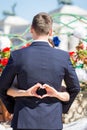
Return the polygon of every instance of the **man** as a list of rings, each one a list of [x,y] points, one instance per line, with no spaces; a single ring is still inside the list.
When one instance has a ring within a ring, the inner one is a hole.
[[[48,40],[49,36],[52,36],[52,18],[46,13],[39,13],[34,17],[32,22],[31,29],[32,36],[34,40],[30,46],[26,48],[19,50],[13,52],[10,57],[9,61],[0,78],[0,92],[1,98],[4,103],[9,111],[13,113],[12,105],[14,109],[14,114],[12,122],[12,126],[14,130],[17,129],[32,130],[62,130],[63,127],[62,122],[62,112],[66,113],[69,109],[76,96],[80,90],[79,82],[74,69],[71,63],[69,55],[67,52],[53,48],[49,45]],[[6,92],[9,96],[9,90],[16,75],[17,77],[17,89],[19,89],[20,96],[13,96],[16,97],[15,100],[11,97],[6,95]],[[63,102],[64,100],[60,99],[61,83],[64,78],[67,87],[67,91],[70,95],[70,100],[68,96],[69,101],[65,100],[67,102]],[[26,90],[28,95],[26,97]]]

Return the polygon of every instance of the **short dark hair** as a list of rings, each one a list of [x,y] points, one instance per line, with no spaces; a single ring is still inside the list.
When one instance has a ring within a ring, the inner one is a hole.
[[[48,13],[42,12],[34,16],[32,23],[32,26],[37,34],[39,35],[43,35],[46,34],[46,36],[49,32],[49,31],[52,27],[52,25],[53,21],[51,17]]]

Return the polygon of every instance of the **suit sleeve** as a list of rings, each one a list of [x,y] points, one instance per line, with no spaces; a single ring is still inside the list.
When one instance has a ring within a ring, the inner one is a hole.
[[[12,56],[10,56],[8,63],[3,71],[1,76],[0,79],[0,97],[2,101],[6,107],[9,112],[9,113],[13,113],[14,109],[14,105],[15,101],[13,97],[8,96],[6,93],[7,89],[10,88],[13,82],[14,78],[16,74],[16,71],[14,62]]]
[[[72,104],[80,90],[80,87],[77,75],[76,74],[75,69],[74,69],[70,60],[69,54],[68,56],[68,60],[67,64],[68,62],[67,67],[65,70],[65,73],[64,80],[67,87],[66,90],[70,95],[70,100],[67,102],[63,102],[63,113],[67,113]]]

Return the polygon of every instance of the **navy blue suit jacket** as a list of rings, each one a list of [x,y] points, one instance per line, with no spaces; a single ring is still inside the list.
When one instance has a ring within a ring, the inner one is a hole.
[[[13,128],[26,129],[54,129],[62,129],[62,113],[67,113],[70,107],[76,96],[80,90],[79,82],[74,69],[72,66],[69,55],[67,52],[57,49],[50,47],[50,45],[46,42],[35,41],[29,47],[19,50],[14,51],[11,55],[9,61],[0,78],[0,96],[3,102],[6,106],[9,112],[14,112],[14,114],[12,122],[12,126]],[[35,84],[38,83],[44,84],[44,83],[48,84],[56,89],[56,90],[60,91],[61,89],[61,83],[64,78],[65,83],[67,87],[67,91],[69,92],[70,96],[70,101],[66,102],[62,102],[59,100],[53,97],[47,97],[43,99],[41,99],[34,97],[25,97],[15,98],[15,100],[11,97],[6,95],[6,93],[7,89],[11,87],[12,84],[15,77],[16,76],[17,76],[18,88],[21,89],[25,89],[25,90],[29,88]]]

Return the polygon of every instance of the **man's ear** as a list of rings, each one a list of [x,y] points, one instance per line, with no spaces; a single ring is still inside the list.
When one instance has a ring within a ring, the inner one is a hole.
[[[31,25],[30,32],[31,33],[33,33],[33,27]]]
[[[49,36],[52,36],[52,31],[53,33],[52,27],[49,31]]]

